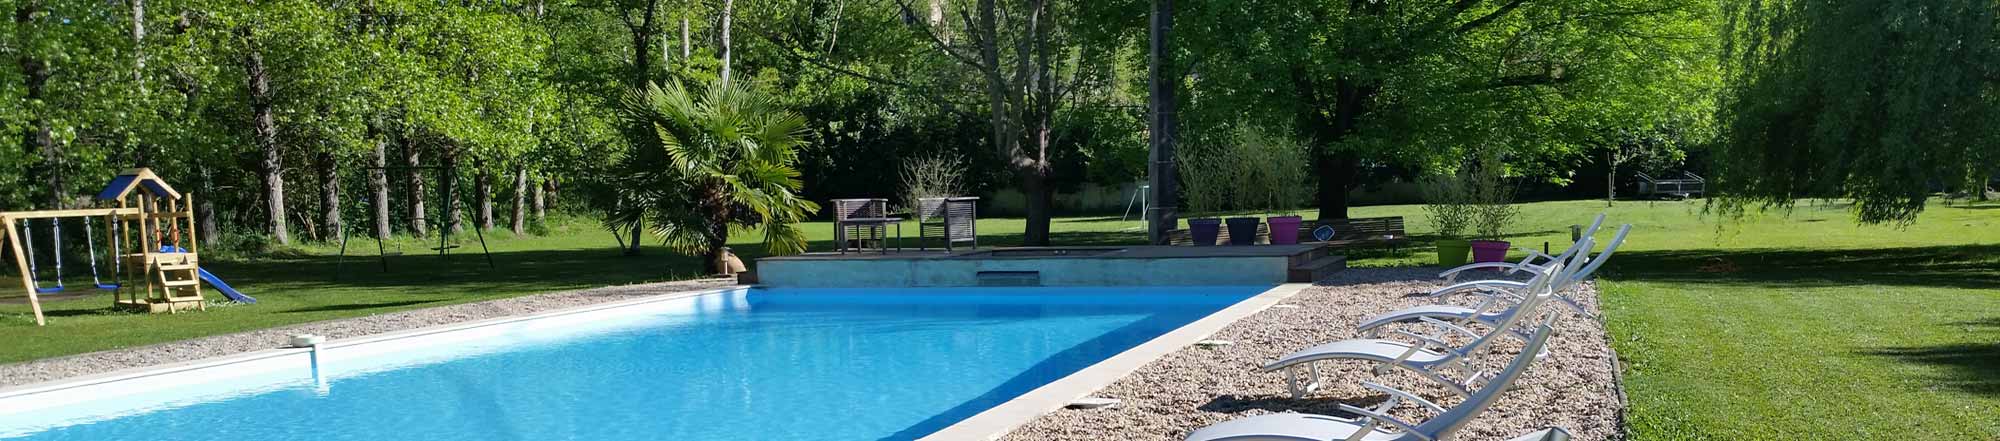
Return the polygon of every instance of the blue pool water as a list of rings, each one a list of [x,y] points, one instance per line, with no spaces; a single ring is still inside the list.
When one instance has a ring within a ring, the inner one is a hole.
[[[921,437],[1261,292],[1265,287],[991,288],[868,290],[750,290],[671,301],[703,306],[642,305],[595,312],[586,321],[465,342],[338,359],[339,347],[323,350],[320,381],[281,381],[272,386],[230,393],[202,390],[169,391],[191,397],[135,410],[98,411],[104,415],[52,423],[17,414],[0,419],[0,433],[35,440],[901,440]],[[230,380],[202,373],[211,384],[197,389],[228,388]]]

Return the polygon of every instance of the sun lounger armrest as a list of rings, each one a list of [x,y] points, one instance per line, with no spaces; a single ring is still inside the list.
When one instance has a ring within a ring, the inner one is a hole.
[[[1391,331],[1392,333],[1409,337],[1419,340],[1421,342],[1416,346],[1412,347],[1410,353],[1398,358],[1396,361],[1400,362],[1409,355],[1427,345],[1436,347],[1442,350],[1450,350],[1452,347],[1447,343],[1435,337],[1427,336],[1404,330],[1399,329]]]
[[[1525,285],[1525,283],[1506,280],[1482,280],[1476,281],[1460,282],[1425,294],[1430,297],[1441,297],[1463,293],[1491,297],[1495,294],[1508,292],[1507,288],[1517,288]]]
[[[1347,439],[1352,440],[1357,440],[1374,430],[1376,423],[1385,423],[1397,427],[1404,432],[1425,440],[1434,439],[1416,429],[1415,425],[1400,420],[1387,414],[1357,407],[1346,404],[1339,404],[1338,408],[1343,411],[1360,415],[1368,422],[1352,436]]]
[[[1393,404],[1398,399],[1415,403],[1434,412],[1442,413],[1446,410],[1438,405],[1430,401],[1404,391],[1376,383],[1364,381],[1360,383],[1365,388],[1388,394],[1394,398],[1388,403]],[[1379,411],[1386,412],[1394,406],[1383,406]]]
[[[1437,326],[1446,330],[1463,334],[1471,338],[1477,339],[1481,336],[1472,330],[1428,316],[1418,317],[1421,322]]]

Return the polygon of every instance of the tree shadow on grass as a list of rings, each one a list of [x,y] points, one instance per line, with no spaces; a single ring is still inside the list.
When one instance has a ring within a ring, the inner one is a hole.
[[[1942,345],[1915,347],[1893,347],[1859,351],[1864,355],[1888,358],[1901,362],[1935,366],[1946,372],[1928,379],[1934,384],[1974,394],[2000,396],[2000,343],[1956,343]],[[2000,318],[1988,319],[2000,323]]]
[[[1873,285],[1983,289],[2000,288],[2000,245],[1949,246],[1835,250],[1809,249],[1694,250],[1618,252],[1604,268],[1605,276],[1618,280],[1700,284],[1717,284],[1800,288],[1861,285]]]

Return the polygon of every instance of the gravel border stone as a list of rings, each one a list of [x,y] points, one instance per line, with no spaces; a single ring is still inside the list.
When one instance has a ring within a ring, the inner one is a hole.
[[[534,313],[636,298],[727,287],[735,284],[733,277],[615,286],[540,294],[293,325],[130,348],[119,349],[0,365],[0,388],[106,373],[126,369],[176,363],[284,347],[292,334],[316,334],[331,339],[342,339],[465,322]]]
[[[1356,336],[1355,324],[1374,314],[1426,303],[1431,299],[1415,295],[1442,286],[1434,270],[1422,268],[1348,269],[1284,302],[1297,308],[1270,308],[1237,322],[1208,338],[1232,341],[1233,345],[1212,347],[1190,346],[1160,358],[1092,396],[1123,400],[1119,407],[1085,410],[1062,409],[1045,415],[1005,435],[1004,440],[1180,440],[1196,428],[1236,418],[1279,412],[1298,412],[1343,415],[1336,406],[1343,403],[1366,407],[1379,403],[1387,397],[1361,388],[1360,381],[1371,381],[1410,391],[1449,408],[1461,400],[1453,393],[1405,371],[1375,376],[1360,362],[1323,362],[1324,388],[1303,399],[1289,399],[1282,373],[1258,373],[1257,367],[1288,352],[1319,343]],[[1537,362],[1500,400],[1457,434],[1460,440],[1503,440],[1548,426],[1564,427],[1580,440],[1605,440],[1621,438],[1620,417],[1624,407],[1616,377],[1616,362],[1601,322],[1572,315],[1559,322],[1550,343],[1552,356]],[[1490,368],[1498,369],[1521,345],[1511,338],[1495,350],[1502,354],[1485,359]],[[1588,310],[1597,311],[1595,286],[1587,283],[1570,295]],[[1403,417],[1421,421],[1432,416],[1414,412],[1405,404]]]

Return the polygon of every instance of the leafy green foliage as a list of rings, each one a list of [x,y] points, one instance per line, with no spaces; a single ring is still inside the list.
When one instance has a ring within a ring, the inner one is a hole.
[[[778,255],[804,253],[807,243],[797,224],[818,210],[818,205],[797,196],[802,185],[796,167],[804,139],[805,120],[746,82],[716,82],[696,96],[677,81],[663,86],[651,85],[628,96],[621,107],[632,125],[651,129],[652,137],[642,137],[641,146],[660,148],[665,168],[636,171],[635,183],[646,189],[626,198],[635,203],[612,212],[609,222],[625,229],[642,220],[650,220],[653,234],[669,247],[685,253],[716,257],[728,240],[730,227],[761,228],[767,253]]]
[[[2000,78],[2000,13],[1994,1],[1920,0],[1889,2],[1798,0],[1736,5],[1728,11],[1727,39],[1722,54],[1730,81],[1720,119],[1728,126],[1715,158],[1716,183],[1728,197],[1718,200],[1721,211],[1740,214],[1746,206],[1789,207],[1797,197],[1845,197],[1854,199],[1857,218],[1866,223],[1913,221],[1937,186],[1982,189],[1996,167],[1991,145],[2000,131],[2000,102],[1993,93]]]

